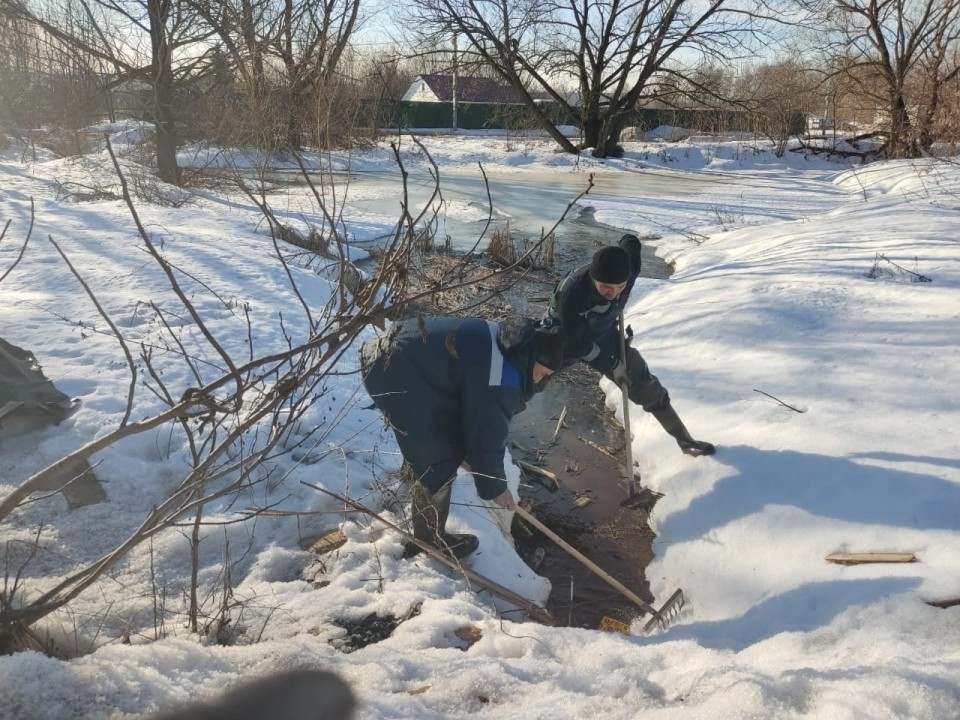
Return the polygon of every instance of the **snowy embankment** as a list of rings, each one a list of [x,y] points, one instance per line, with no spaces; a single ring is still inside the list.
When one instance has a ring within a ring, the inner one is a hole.
[[[690,599],[683,617],[665,633],[633,637],[499,620],[489,597],[428,560],[402,561],[400,539],[374,522],[334,512],[338,505],[303,482],[373,502],[376,488],[399,463],[395,445],[358,387],[352,355],[302,423],[303,433],[322,424],[329,429],[319,445],[294,446],[271,460],[271,478],[238,499],[210,505],[205,543],[200,577],[213,588],[230,552],[236,632],[226,648],[183,628],[183,591],[189,579],[186,530],[161,533],[45,628],[59,643],[98,650],[66,662],[28,652],[0,659],[0,707],[17,719],[142,717],[188,699],[209,696],[242,679],[297,665],[331,668],[349,682],[361,701],[360,718],[756,718],[951,718],[960,700],[959,614],[923,602],[960,596],[960,413],[954,389],[960,384],[960,172],[946,164],[885,163],[841,173],[730,145],[635,146],[605,169],[635,171],[658,159],[671,169],[724,172],[732,181],[709,195],[675,203],[594,198],[599,218],[643,235],[658,228],[662,253],[677,264],[673,278],[640,283],[628,311],[638,347],[666,386],[693,434],[720,446],[716,458],[690,459],[637,407],[632,417],[643,482],[666,494],[656,507],[657,556],[648,574],[658,600],[679,585]],[[103,157],[86,163],[0,161],[0,221],[14,220],[0,249],[0,274],[13,264],[35,198],[38,226],[22,261],[0,286],[4,336],[36,351],[49,377],[83,404],[62,426],[0,447],[6,485],[118,423],[130,381],[122,355],[45,237],[55,237],[133,342],[156,340],[162,332],[144,304],[172,309],[174,301],[141,248],[123,203],[106,200],[77,204],[57,201],[55,180],[111,182]],[[304,318],[268,235],[245,199],[206,192],[179,209],[141,205],[144,222],[176,265],[190,272],[192,297],[209,303],[209,323],[232,352],[284,347],[277,310],[288,333],[302,330]],[[33,593],[118,544],[189,467],[183,441],[169,431],[119,445],[95,457],[108,501],[71,511],[57,497],[28,505],[2,527],[6,540],[40,541],[39,559],[25,576]],[[485,549],[473,567],[532,597],[542,596],[545,583],[520,565],[492,517],[471,498],[469,477],[459,478],[452,527],[478,531]],[[567,167],[548,151],[512,152],[486,139],[435,139],[435,158],[545,169]],[[373,613],[403,617],[419,609],[384,641],[344,654],[342,621]],[[823,560],[829,552],[911,551],[918,563],[843,567]],[[300,538],[341,526],[349,541],[320,568],[297,546]],[[331,294],[329,274],[293,271],[309,307],[321,309]],[[141,387],[137,396],[144,413],[164,404]],[[481,640],[468,647],[456,632],[472,625]],[[249,507],[269,508],[271,513],[240,522]],[[171,387],[194,382],[171,369]],[[718,208],[740,208],[719,223]],[[296,218],[302,197],[283,209]]]

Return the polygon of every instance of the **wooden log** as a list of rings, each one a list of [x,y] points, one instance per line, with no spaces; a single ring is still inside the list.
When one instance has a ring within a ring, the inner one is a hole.
[[[846,565],[881,563],[910,563],[918,561],[913,553],[903,552],[864,552],[860,553],[833,553],[824,558],[829,562],[837,564]]]

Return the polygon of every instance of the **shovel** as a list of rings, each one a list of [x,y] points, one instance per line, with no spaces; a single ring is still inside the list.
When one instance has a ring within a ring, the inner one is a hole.
[[[517,504],[516,512],[520,517],[549,538],[572,557],[582,564],[644,611],[652,616],[642,629],[645,634],[658,625],[662,630],[675,618],[684,604],[684,597],[682,591],[678,589],[659,610],[647,603],[617,580],[607,573],[551,530],[530,513]]]
[[[637,509],[641,509],[649,513],[663,494],[646,488],[639,489],[633,464],[632,443],[632,435],[630,427],[630,406],[627,383],[623,381],[620,385],[622,398],[625,456],[625,475],[627,483],[628,497],[619,503],[623,507]],[[626,348],[627,344],[623,310],[621,309],[619,317],[619,333],[621,361],[625,369],[627,366]]]

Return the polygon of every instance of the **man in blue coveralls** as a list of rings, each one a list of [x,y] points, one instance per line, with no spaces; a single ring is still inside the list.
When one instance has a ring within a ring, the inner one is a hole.
[[[505,478],[504,457],[510,421],[542,387],[546,378],[562,366],[564,335],[561,327],[543,328],[533,320],[514,320],[497,323],[478,318],[418,317],[396,322],[386,336],[367,342],[361,351],[365,388],[393,428],[405,462],[404,474],[411,491],[414,537],[458,558],[466,557],[479,546],[475,535],[447,533],[445,527],[449,510],[452,479],[462,464],[473,474],[478,497],[510,510],[516,505]],[[404,556],[414,556],[419,549],[411,543]]]

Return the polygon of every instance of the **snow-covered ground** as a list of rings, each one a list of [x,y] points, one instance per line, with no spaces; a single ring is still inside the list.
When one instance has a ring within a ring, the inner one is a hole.
[[[320,447],[293,449],[272,459],[270,481],[208,507],[199,578],[209,589],[230,557],[235,600],[233,645],[222,646],[185,630],[182,593],[189,580],[188,529],[171,529],[155,537],[39,629],[63,648],[97,649],[66,662],[30,652],[0,658],[0,706],[4,719],[140,718],[276,670],[299,666],[329,668],[347,681],[360,699],[359,718],[880,718],[956,718],[960,704],[960,611],[926,604],[960,595],[960,168],[941,162],[891,162],[852,168],[736,142],[627,143],[623,160],[560,155],[541,140],[459,135],[423,139],[442,173],[476,168],[565,173],[657,171],[722,175],[726,181],[697,196],[668,202],[591,196],[597,219],[642,235],[657,235],[659,252],[677,268],[668,281],[642,280],[627,312],[639,348],[666,386],[694,435],[719,445],[714,458],[690,459],[638,408],[633,408],[634,448],[645,484],[666,493],[654,512],[657,557],[647,572],[657,600],[681,586],[689,599],[683,615],[664,633],[628,636],[500,619],[491,597],[431,560],[401,561],[401,539],[369,519],[339,512],[338,503],[308,485],[363,499],[400,464],[395,445],[362,392],[352,352],[301,424],[325,429]],[[23,162],[14,147],[0,157],[0,229],[11,220],[0,248],[2,337],[35,351],[48,377],[82,405],[63,425],[0,443],[0,496],[57,457],[117,427],[123,413],[130,377],[118,342],[49,240],[57,243],[133,347],[157,343],[162,331],[150,302],[173,318],[183,314],[160,271],[147,255],[122,201],[77,202],[56,199],[61,183],[116,188],[108,157]],[[242,194],[204,190],[179,208],[138,203],[142,221],[225,349],[239,357],[281,349],[306,328],[305,313],[256,210]],[[36,540],[39,551],[23,572],[23,590],[32,597],[121,543],[182,478],[190,465],[181,435],[166,428],[123,441],[93,457],[108,500],[71,511],[59,495],[26,504],[0,526],[13,559]],[[459,477],[451,526],[481,535],[471,567],[535,600],[550,588],[519,561],[490,511],[479,506],[468,477]],[[346,634],[333,620],[405,614],[421,609],[383,641],[347,654],[338,649]],[[306,304],[319,314],[331,292],[329,270],[290,269]],[[823,558],[841,552],[894,551],[915,553],[915,563],[841,566]],[[339,527],[349,541],[318,568],[298,540]],[[392,152],[387,144],[335,159],[335,168],[392,169]],[[389,232],[390,223],[375,217],[349,217],[350,231],[360,240]],[[164,404],[140,383],[134,420],[159,412]],[[185,369],[170,363],[163,380],[180,391],[196,383]],[[281,208],[293,222],[311,223],[304,193]],[[31,199],[37,216],[31,242],[13,271],[29,223]],[[477,627],[483,636],[468,649],[456,630]],[[405,164],[427,162],[404,140]],[[272,513],[238,521],[249,507],[269,507]],[[195,338],[187,317],[177,327],[187,343]],[[192,148],[186,157],[237,155]]]

